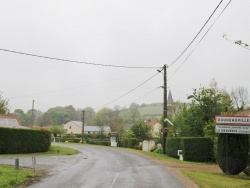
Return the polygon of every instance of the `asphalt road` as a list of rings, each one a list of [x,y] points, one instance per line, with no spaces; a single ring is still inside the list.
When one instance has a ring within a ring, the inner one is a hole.
[[[45,178],[34,184],[28,187],[35,188],[147,188],[181,188],[186,186],[182,183],[165,168],[152,160],[144,157],[118,148],[97,146],[74,144],[61,144],[57,143],[56,145],[60,145],[74,148],[80,151],[80,154],[69,156],[36,156],[36,168],[49,168],[49,175]],[[20,166],[32,167],[32,160],[30,156],[23,156],[19,158]],[[14,164],[14,158],[0,156],[0,163],[5,164]]]

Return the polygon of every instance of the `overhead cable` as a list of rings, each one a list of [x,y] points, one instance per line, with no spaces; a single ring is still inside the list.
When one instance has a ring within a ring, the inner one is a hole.
[[[184,60],[181,64],[175,71],[168,79],[169,81],[176,73],[187,60],[195,50],[207,34],[213,26],[217,21],[222,14],[231,2],[233,0],[230,0],[221,12],[217,17],[210,27],[208,29],[206,32],[199,41],[194,48]]]
[[[211,18],[219,7],[223,1],[223,0],[220,1],[220,2],[214,10],[213,12],[209,17],[205,23],[193,39],[189,44],[179,56],[167,67],[169,67],[173,65],[186,51],[191,45],[201,32]]]
[[[151,77],[136,87],[126,93],[119,97],[101,106],[94,108],[96,109],[101,108],[114,102],[124,97],[140,87],[141,86],[143,85],[153,78],[163,70],[162,68],[161,71],[156,71],[158,72]]]
[[[39,58],[43,58],[53,60],[62,61],[66,62],[79,63],[89,65],[100,66],[109,67],[122,68],[139,69],[157,69],[161,67],[145,67],[131,66],[115,65],[104,64],[92,63],[81,61],[71,60],[58,58],[46,56],[38,55],[29,53],[19,52],[21,51],[16,51],[5,49],[0,49],[0,51],[3,51],[13,53],[29,56],[31,56]]]

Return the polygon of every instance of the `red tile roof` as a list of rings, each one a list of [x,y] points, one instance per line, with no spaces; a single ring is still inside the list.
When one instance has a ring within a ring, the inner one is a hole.
[[[13,115],[7,114],[9,115],[4,114],[0,114],[0,127],[15,128],[28,128],[23,126],[22,126],[20,121],[19,120],[17,115]]]
[[[246,109],[248,110],[244,110],[236,113],[235,116],[250,116],[250,109]]]

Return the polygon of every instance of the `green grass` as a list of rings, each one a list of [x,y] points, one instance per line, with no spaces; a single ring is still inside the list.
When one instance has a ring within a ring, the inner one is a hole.
[[[139,111],[142,116],[152,115],[156,115],[161,116],[163,112],[163,107],[162,105],[159,105],[155,106],[150,106],[142,107],[138,108]]]
[[[233,187],[242,187],[240,188],[250,187],[250,177],[249,177],[242,173],[239,175],[228,175],[221,173],[203,170],[182,170],[183,174],[190,178],[191,180],[202,188],[214,188],[214,187],[218,188]]]
[[[53,144],[50,148],[50,150],[48,152],[36,153],[36,155],[72,155],[80,153],[78,152],[80,151],[71,148],[59,146],[53,146]]]
[[[24,182],[28,179],[32,177],[36,176],[34,172],[31,170],[23,168],[19,168],[19,170],[15,170],[15,166],[7,166],[4,165],[0,166],[0,187],[3,188],[7,188],[12,187],[16,185],[20,184]]]
[[[250,187],[250,177],[242,173],[238,175],[227,175],[222,172],[218,172],[209,170],[200,170],[199,167],[205,166],[209,166],[209,165],[213,166],[216,164],[211,163],[207,163],[193,162],[183,161],[167,156],[167,155],[149,152],[143,152],[139,150],[127,149],[125,149],[131,152],[136,153],[156,159],[161,161],[165,161],[181,165],[187,165],[188,169],[181,170],[181,172],[199,186],[199,187],[204,188],[224,188],[229,187],[238,188],[236,187],[245,188]]]

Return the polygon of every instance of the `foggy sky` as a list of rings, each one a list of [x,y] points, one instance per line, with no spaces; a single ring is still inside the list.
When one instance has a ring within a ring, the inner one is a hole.
[[[70,1],[62,0],[58,1],[44,0],[33,1],[29,0],[17,1],[9,1],[0,1],[0,21],[1,25],[0,36],[0,49],[4,49],[45,56],[91,63],[107,65],[147,67],[161,67],[165,64],[170,65],[184,50],[201,28],[220,1],[216,0],[177,0],[80,0]],[[35,108],[44,111],[52,107],[72,105],[76,108],[84,108],[91,105],[96,111],[100,107],[106,106],[112,108],[116,105],[122,106],[129,106],[133,101],[139,104],[146,103],[163,102],[163,89],[158,87],[163,86],[163,73],[159,74],[132,92],[121,98],[116,100],[141,84],[157,73],[157,69],[134,69],[111,67],[88,65],[80,63],[66,62],[46,59],[0,51],[0,76],[2,97],[9,100],[11,110],[20,109],[26,111],[32,107],[32,100],[35,100]],[[241,40],[246,43],[250,44],[250,17],[249,12],[250,0],[242,0],[232,1],[225,11],[197,47],[198,42],[229,1],[224,0],[219,8],[197,39],[180,59],[167,69],[168,85],[172,92],[174,100],[187,101],[187,95],[192,94],[192,89],[207,86],[213,78],[218,82],[218,87],[224,88],[230,93],[231,89],[240,86],[246,87],[250,92],[249,78],[250,62],[250,51],[226,40],[221,36],[224,32],[230,40]],[[183,61],[195,47],[195,50],[184,64]]]

